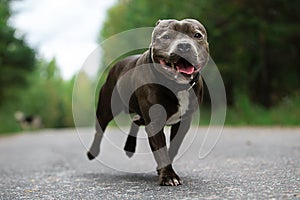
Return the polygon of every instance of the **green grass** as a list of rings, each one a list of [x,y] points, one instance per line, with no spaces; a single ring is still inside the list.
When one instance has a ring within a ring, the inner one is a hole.
[[[4,134],[8,133],[21,131],[21,127],[20,126],[16,121],[14,117],[14,112],[17,111],[13,109],[13,105],[9,104],[7,104],[7,105],[0,108],[0,134]]]
[[[225,125],[232,126],[300,126],[300,97],[285,98],[281,103],[269,109],[254,104],[249,101],[248,98],[241,96],[235,105],[227,108],[227,112],[226,116]],[[21,131],[20,125],[15,121],[13,112],[15,112],[13,105],[8,104],[0,109],[0,134],[14,133],[15,132]],[[204,107],[202,105],[200,115],[200,123],[194,121],[193,124],[196,125],[209,125],[211,116],[210,112],[210,108]],[[114,121],[110,123],[110,126],[129,126],[131,122],[126,114],[121,114],[117,119],[118,123],[114,122]],[[195,119],[199,119],[198,115]]]
[[[225,124],[228,125],[249,126],[247,125],[260,126],[300,126],[300,98],[296,97],[284,99],[280,104],[276,105],[270,109],[267,109],[261,106],[256,105],[252,103],[245,97],[241,97],[236,105],[228,108],[227,111],[227,115]]]

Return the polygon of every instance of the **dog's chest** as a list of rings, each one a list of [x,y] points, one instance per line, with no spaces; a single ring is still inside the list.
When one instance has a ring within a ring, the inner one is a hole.
[[[177,123],[181,120],[181,116],[182,116],[188,111],[189,107],[189,92],[185,90],[183,91],[179,91],[177,94],[178,101],[179,103],[177,112],[172,115],[167,121],[166,124],[168,125],[172,125]]]

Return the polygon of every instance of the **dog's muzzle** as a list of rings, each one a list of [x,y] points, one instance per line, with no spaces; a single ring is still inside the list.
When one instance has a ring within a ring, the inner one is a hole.
[[[202,68],[205,64],[200,62],[198,54],[199,54],[191,44],[186,42],[183,42],[176,44],[176,48],[172,48],[175,49],[169,53],[164,53],[160,50],[157,50],[154,56],[154,62],[160,64],[159,69],[161,71],[169,77],[171,77],[180,83],[187,84],[197,76]]]

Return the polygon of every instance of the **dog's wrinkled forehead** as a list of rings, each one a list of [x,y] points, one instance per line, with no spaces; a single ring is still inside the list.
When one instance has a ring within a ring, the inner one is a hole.
[[[185,34],[191,33],[196,31],[196,30],[200,31],[205,37],[207,35],[206,31],[203,25],[198,21],[194,19],[185,19],[180,21],[172,19],[167,19],[169,20],[161,20],[157,21],[156,26],[153,31],[152,39],[153,37],[153,39],[160,35],[164,32],[168,30],[172,30]]]

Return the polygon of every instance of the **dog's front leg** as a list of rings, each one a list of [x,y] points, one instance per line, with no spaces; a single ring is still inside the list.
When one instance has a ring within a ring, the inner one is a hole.
[[[164,135],[163,129],[166,122],[166,113],[162,106],[154,105],[149,111],[148,124],[146,120],[146,131],[148,135],[148,138],[152,152],[157,163],[157,171],[159,175],[159,184],[163,186],[175,186],[183,184],[179,176],[175,172],[172,167],[172,162],[169,156],[166,144],[165,133]]]
[[[190,127],[190,126],[192,119],[191,117],[186,117],[188,118],[184,119],[176,124],[172,125],[171,130],[170,142],[169,153],[170,158],[172,162],[177,154],[183,140]]]
[[[169,157],[166,145],[165,136],[163,131],[161,130],[160,132],[151,137],[149,137],[149,143],[155,159],[157,163],[157,170],[159,177],[159,184],[162,186],[176,186],[182,184],[182,182],[178,175],[175,172],[172,167],[172,163],[170,158]]]

